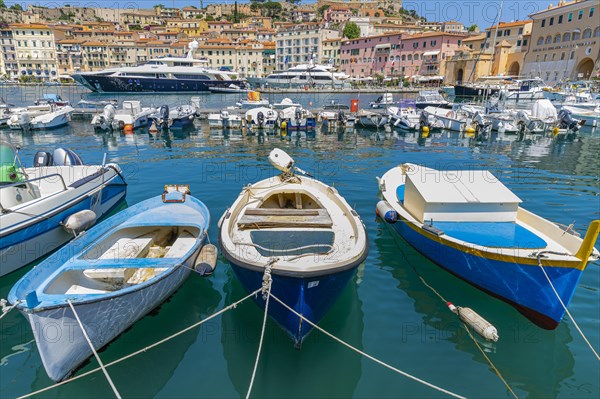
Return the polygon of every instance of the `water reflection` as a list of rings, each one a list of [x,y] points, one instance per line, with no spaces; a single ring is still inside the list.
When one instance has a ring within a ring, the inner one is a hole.
[[[289,338],[278,325],[268,318],[261,358],[253,390],[253,397],[281,397],[283,392],[287,392],[289,396],[307,398],[351,398],[361,376],[361,357],[315,330],[308,335],[300,350],[296,350]],[[246,395],[255,359],[264,313],[252,302],[222,316],[221,340],[230,378],[241,398]],[[333,334],[357,347],[362,349],[363,320],[362,303],[357,294],[356,277],[342,292],[339,299],[319,325]],[[230,303],[244,296],[245,292],[229,268],[227,272],[229,278],[224,289],[226,298],[225,303]]]

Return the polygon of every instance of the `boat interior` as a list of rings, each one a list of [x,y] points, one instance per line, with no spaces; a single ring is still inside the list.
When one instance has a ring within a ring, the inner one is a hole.
[[[307,192],[299,191],[280,191],[271,193],[255,208],[246,208],[238,221],[237,226],[238,230],[249,230],[249,238],[262,257],[287,255],[294,256],[312,253],[328,253],[333,247],[335,236],[332,218],[322,204]]]
[[[143,227],[131,227],[118,230],[86,249],[81,255],[69,262],[62,272],[46,286],[44,293],[51,295],[105,294],[143,283],[162,274],[180,262],[175,261],[186,256],[196,243],[200,233],[199,229],[192,227],[154,226],[145,226]]]

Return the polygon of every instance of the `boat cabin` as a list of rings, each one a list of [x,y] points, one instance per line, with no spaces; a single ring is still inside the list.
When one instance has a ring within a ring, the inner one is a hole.
[[[403,195],[398,194],[399,198],[404,197],[404,208],[422,223],[431,222],[516,222],[518,208],[521,200],[494,176],[490,172],[482,170],[470,170],[440,171],[414,165],[410,165],[411,170],[407,171],[405,186],[398,188],[404,190]]]

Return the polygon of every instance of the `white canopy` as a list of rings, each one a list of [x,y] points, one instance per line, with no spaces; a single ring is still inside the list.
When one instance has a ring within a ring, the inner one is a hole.
[[[438,50],[436,51],[431,51],[425,52],[424,51],[423,56],[430,56],[437,55],[441,52]]]

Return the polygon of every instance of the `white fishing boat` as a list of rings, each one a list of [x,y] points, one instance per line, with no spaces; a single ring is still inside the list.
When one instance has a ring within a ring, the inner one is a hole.
[[[517,88],[512,90],[502,89],[497,94],[501,101],[515,102],[526,101],[534,101],[540,99],[544,99],[546,96],[545,91],[550,88],[546,86],[541,78],[534,78],[532,79],[528,79],[516,80],[514,85]]]
[[[167,105],[164,105],[159,108],[157,112],[151,115],[150,118],[155,124],[159,128],[164,130],[169,129],[186,129],[193,126],[196,115],[195,108],[191,105],[179,105],[171,108]]]
[[[239,101],[235,104],[240,108],[245,109],[257,107],[264,107],[269,106],[269,101],[266,99],[261,99],[260,92],[256,91],[249,91],[247,97],[247,98]]]
[[[283,174],[254,183],[243,190],[235,201],[225,212],[219,222],[219,242],[222,253],[232,266],[234,272],[246,290],[251,292],[262,286],[264,272],[268,266],[273,280],[271,292],[289,306],[314,323],[318,323],[331,307],[352,277],[358,265],[364,261],[368,251],[368,243],[364,226],[357,213],[334,188],[312,178],[305,172],[295,167],[293,159],[282,150],[274,149],[269,156],[269,161]],[[272,299],[267,312],[290,336],[298,347],[313,328]],[[261,295],[254,300],[262,307],[265,303]]]
[[[35,154],[33,167],[24,168],[19,158],[18,153],[9,143],[0,142],[0,259],[0,276],[10,273],[51,252],[74,237],[73,231],[68,227],[79,220],[77,216],[68,223],[70,217],[84,211],[89,211],[80,218],[85,224],[93,222],[108,212],[124,198],[126,190],[126,184],[118,164],[84,165],[80,158],[71,150],[59,148],[52,153],[41,151]]]
[[[279,116],[277,112],[270,108],[264,107],[258,107],[246,111],[245,115],[246,127],[250,129],[274,129]]]
[[[49,112],[44,112],[37,109],[32,111],[26,110],[13,114],[6,124],[13,130],[37,130],[58,128],[67,125],[71,120],[71,113],[75,110],[69,106],[64,106],[58,107],[49,103]]]
[[[388,115],[375,111],[359,110],[356,115],[357,120],[360,125],[365,128],[380,128],[388,123]]]
[[[146,107],[142,108],[140,100],[129,100],[123,102],[121,109],[116,110],[111,125],[114,130],[121,130],[128,126],[134,129],[148,126],[150,122],[150,118],[156,111],[156,109],[152,107]]]
[[[455,105],[452,109],[433,107],[426,107],[424,110],[442,123],[444,128],[450,130],[462,132],[466,130],[467,126],[470,122],[469,113],[465,111],[459,106]]]
[[[395,127],[399,128],[403,130],[417,130],[419,127],[420,114],[413,108],[404,108],[393,106],[386,109],[391,124]]]
[[[451,109],[453,105],[452,103],[447,101],[438,91],[434,90],[423,90],[419,92],[419,93],[415,101],[415,105],[417,109],[423,109],[429,106],[440,108],[444,108]]]
[[[243,121],[242,117],[236,114],[233,114],[226,110],[221,110],[221,113],[212,113],[208,115],[208,122],[210,128],[223,129],[241,129],[242,127]]]
[[[394,105],[395,104],[392,93],[386,93],[381,96],[379,96],[376,100],[369,103],[370,108],[378,109],[381,108],[385,108],[388,106]]]
[[[66,378],[93,353],[92,349],[99,350],[174,293],[193,269],[206,239],[210,218],[208,208],[200,201],[177,191],[166,189],[165,194],[139,203],[107,219],[46,259],[18,281],[9,293],[8,299],[29,321],[34,332],[43,331],[50,326],[61,331],[70,331],[50,340],[39,334],[35,334],[37,347],[48,376],[56,382]]]
[[[316,128],[316,117],[312,112],[301,107],[292,106],[281,110],[279,113],[278,123],[280,128],[285,128],[289,130],[310,130]]]
[[[278,103],[271,104],[274,109],[282,109],[292,107],[302,107],[299,103],[295,103],[294,101],[289,98],[284,98]]]

